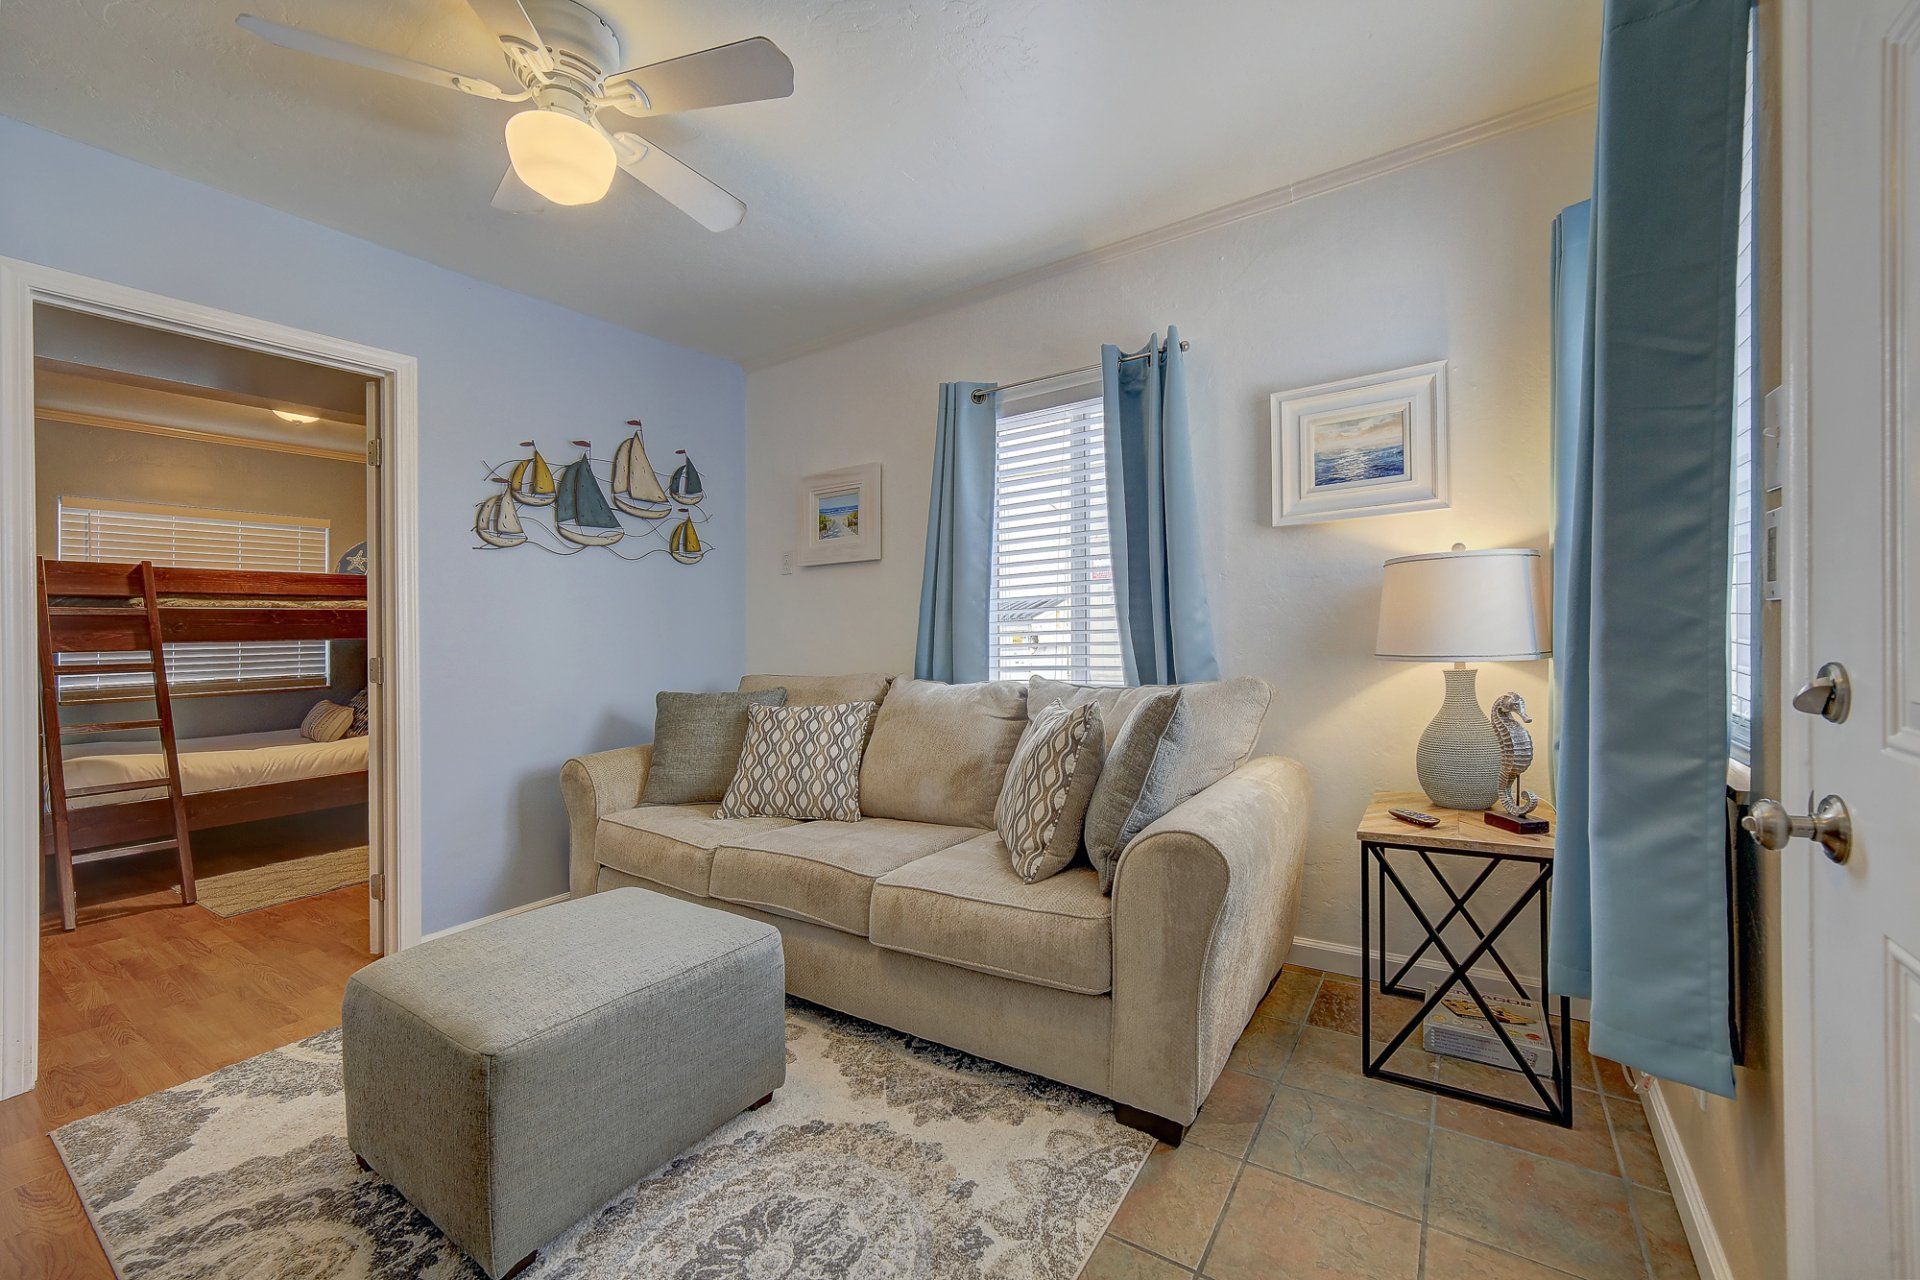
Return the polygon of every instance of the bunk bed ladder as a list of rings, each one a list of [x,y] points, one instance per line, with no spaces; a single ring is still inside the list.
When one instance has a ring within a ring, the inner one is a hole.
[[[45,559],[38,563],[42,737],[48,786],[52,843],[64,930],[73,930],[77,924],[70,820],[70,800],[119,792],[166,790],[172,829],[172,838],[120,846],[115,852],[131,853],[172,846],[177,853],[183,906],[195,903],[196,895],[187,813],[162,636],[157,579],[152,562],[141,561],[139,569],[146,639],[145,657],[84,667],[88,673],[151,673],[156,718],[63,726],[59,717],[58,678],[61,673],[54,637],[54,607],[48,588]],[[61,738],[70,734],[133,731],[158,729],[167,776],[158,781],[143,780],[74,789],[67,787]]]

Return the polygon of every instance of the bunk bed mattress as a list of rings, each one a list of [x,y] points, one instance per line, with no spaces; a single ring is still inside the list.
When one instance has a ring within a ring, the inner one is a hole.
[[[368,737],[358,736],[320,743],[305,738],[297,728],[179,741],[183,785],[189,794],[287,782],[366,770],[368,757]],[[165,777],[165,761],[155,741],[84,743],[68,747],[64,757],[67,786],[72,789]],[[134,791],[74,799],[72,809],[164,797],[165,791],[157,788],[152,792]]]

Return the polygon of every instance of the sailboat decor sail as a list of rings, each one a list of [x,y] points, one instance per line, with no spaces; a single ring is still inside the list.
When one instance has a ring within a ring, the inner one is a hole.
[[[611,486],[613,503],[620,511],[647,519],[660,519],[668,515],[672,505],[652,468],[644,447],[641,421],[636,419],[626,424],[635,428],[631,436],[620,444],[615,452]]]
[[[542,506],[551,505],[555,500],[555,487],[554,478],[547,462],[540,454],[533,441],[523,441],[520,447],[531,450],[530,455],[514,464],[509,477],[510,491],[514,501],[522,504]]]
[[[669,552],[675,560],[684,564],[697,563],[705,555],[705,548],[701,542],[689,511],[682,507],[684,518],[675,528],[669,542]]]
[[[476,513],[475,532],[488,546],[502,548],[521,545],[527,541],[527,535],[511,500],[510,490],[503,490],[492,495],[479,504]],[[494,481],[499,484],[511,486],[509,478],[495,476]]]
[[[686,450],[675,450],[684,459],[672,474],[669,489],[675,502],[690,506],[699,504],[705,496],[701,477]]]
[[[625,420],[630,433],[617,444],[610,459],[593,457],[590,440],[571,441],[581,454],[575,461],[555,468],[549,464],[534,440],[520,441],[519,453],[504,463],[487,465],[485,479],[496,488],[475,505],[472,525],[478,549],[493,550],[532,546],[563,557],[598,547],[621,559],[637,561],[662,552],[679,564],[698,564],[713,547],[699,532],[711,515],[695,510],[705,497],[704,481],[686,449],[673,450],[677,461],[669,476],[656,472],[648,455],[642,421],[637,418]],[[668,521],[678,509],[679,521]]]

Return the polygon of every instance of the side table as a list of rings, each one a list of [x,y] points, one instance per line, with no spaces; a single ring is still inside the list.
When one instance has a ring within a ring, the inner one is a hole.
[[[1419,792],[1377,792],[1356,830],[1361,851],[1362,958],[1361,1009],[1363,1075],[1571,1128],[1574,1122],[1571,1071],[1570,999],[1549,993],[1546,971],[1549,952],[1549,890],[1553,867],[1553,834],[1521,835],[1487,824],[1480,813],[1437,808]],[[1538,1100],[1517,1101],[1394,1070],[1386,1065],[1449,991],[1457,987],[1469,994]],[[1543,1075],[1530,1065],[1493,1012],[1472,971],[1490,961],[1518,997],[1532,1002],[1544,1016],[1557,1013],[1557,1028],[1547,1019],[1553,1062],[1551,1075]],[[1536,991],[1523,981],[1497,948],[1529,910],[1538,917],[1539,975]],[[1376,980],[1383,994],[1420,999],[1421,1005],[1378,1054],[1373,1053],[1371,996]],[[1417,946],[1389,973],[1387,914],[1389,884],[1420,927]],[[1525,867],[1527,879],[1513,900],[1495,908],[1498,916],[1476,916],[1472,901],[1502,865]],[[1405,980],[1429,951],[1436,953],[1448,971],[1430,990],[1422,991]],[[1435,920],[1412,889],[1422,882],[1451,905]],[[1393,807],[1413,809],[1441,819],[1438,826],[1425,829],[1390,816]],[[1471,934],[1474,943],[1462,952],[1445,936],[1456,921],[1455,940]],[[1442,866],[1463,870],[1464,890],[1456,890]],[[1553,821],[1553,811],[1543,801],[1534,815]]]

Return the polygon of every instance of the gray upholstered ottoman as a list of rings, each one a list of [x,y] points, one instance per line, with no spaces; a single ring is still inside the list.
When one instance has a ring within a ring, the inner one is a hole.
[[[342,1012],[348,1143],[360,1160],[393,1186],[497,1280],[584,1216],[739,1113],[765,1100],[785,1081],[784,980],[780,934],[767,924],[637,889],[620,889],[531,911],[419,945],[361,969],[348,983]]]

